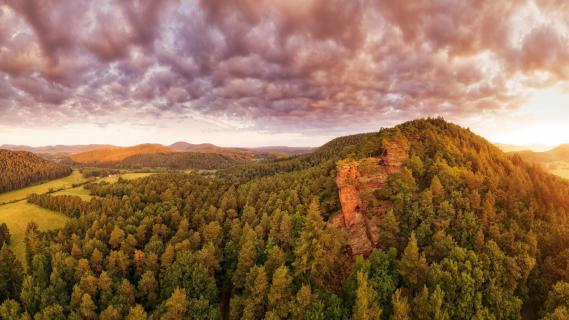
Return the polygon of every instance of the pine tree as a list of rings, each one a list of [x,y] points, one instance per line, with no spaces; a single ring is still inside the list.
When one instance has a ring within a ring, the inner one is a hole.
[[[40,251],[40,235],[39,226],[33,221],[28,223],[25,234],[25,251],[26,265],[29,271],[33,269],[32,262],[33,256]]]
[[[158,298],[158,283],[152,271],[146,271],[142,276],[138,283],[138,290],[139,294],[148,307],[152,306],[157,302]]]
[[[96,306],[93,301],[91,297],[88,293],[84,293],[81,299],[81,303],[79,307],[80,313],[84,319],[95,319],[97,314],[96,313]]]
[[[338,268],[342,264],[344,257],[342,250],[344,246],[344,236],[336,229],[328,226],[323,220],[321,216],[318,202],[314,199],[309,208],[305,223],[297,245],[294,250],[295,258],[293,264],[295,276],[312,285],[318,287],[325,287],[335,276]]]
[[[19,296],[21,285],[22,287],[23,275],[22,266],[15,256],[5,243],[0,250],[0,301],[3,301],[7,299],[17,299]]]
[[[402,290],[398,288],[394,294],[392,299],[393,311],[393,315],[391,316],[391,320],[407,320],[411,319],[410,316],[410,308],[406,297],[402,295]]]
[[[32,276],[28,275],[23,278],[22,287],[20,293],[20,300],[23,306],[25,311],[31,314],[35,314],[38,310],[40,301],[39,301],[41,294],[41,290],[39,287],[35,286],[33,280]]]
[[[267,276],[264,267],[254,266],[251,270],[249,274],[247,275],[245,291],[243,315],[243,319],[247,320],[248,319],[253,320],[262,318],[264,312],[268,286]]]
[[[400,273],[405,284],[410,288],[417,290],[422,287],[425,282],[425,275],[428,267],[425,256],[422,253],[420,256],[417,240],[413,231],[401,258],[400,265]]]
[[[12,299],[8,299],[3,301],[3,302],[0,306],[0,318],[3,319],[20,319],[21,313],[21,308],[18,302]]]
[[[114,307],[115,306],[110,305],[102,312],[101,313],[99,319],[102,320],[120,320],[121,318],[120,312]]]
[[[379,319],[382,312],[382,310],[375,305],[375,294],[372,288],[369,287],[368,282],[368,274],[361,271],[357,273],[357,279],[358,287],[356,291],[356,303],[354,307],[352,318],[354,320],[366,320]]]
[[[380,244],[382,248],[387,249],[392,247],[398,249],[399,249],[399,234],[400,232],[399,223],[396,217],[392,208],[390,208],[385,215],[381,220],[379,224],[380,232]]]
[[[432,193],[434,203],[437,205],[441,203],[444,198],[444,189],[442,185],[440,180],[436,174],[431,181],[430,189]]]
[[[292,299],[292,294],[291,289],[293,279],[289,274],[288,268],[285,266],[281,266],[275,270],[268,296],[268,310],[277,317],[282,319],[286,319],[290,311],[290,306],[289,304]]]
[[[128,316],[127,315],[126,320],[146,320],[148,316],[147,315],[147,314],[142,306],[137,304],[133,307],[130,308]]]
[[[302,320],[307,319],[307,312],[312,304],[313,302],[313,296],[309,285],[303,285],[297,293],[295,299],[292,304],[291,314],[291,318],[296,319]]]
[[[123,230],[117,226],[116,225],[111,233],[109,240],[109,243],[113,249],[117,249],[125,239],[125,234]]]
[[[187,317],[188,307],[188,303],[186,299],[186,294],[184,289],[176,288],[170,297],[165,303],[166,307],[166,312],[161,318],[161,320],[171,320],[184,319]]]
[[[443,310],[444,304],[444,293],[438,284],[434,291],[431,295],[430,302],[430,314],[432,319],[443,320],[448,320],[449,318],[444,309]]]
[[[421,320],[430,320],[430,314],[429,291],[427,286],[424,286],[420,294],[416,296],[413,300],[413,305],[412,312],[413,310],[414,319]]]
[[[237,266],[234,274],[233,281],[236,288],[242,288],[244,285],[244,280],[251,269],[255,264],[257,256],[257,235],[253,229],[246,225],[243,233],[242,240],[242,244],[239,253]]]

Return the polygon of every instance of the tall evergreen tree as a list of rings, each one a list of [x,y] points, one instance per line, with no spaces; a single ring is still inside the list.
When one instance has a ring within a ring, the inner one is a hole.
[[[382,312],[382,310],[376,305],[374,293],[373,289],[370,288],[368,284],[368,275],[363,272],[358,272],[357,277],[358,287],[356,293],[356,303],[354,307],[352,318],[354,320],[372,320],[379,319]]]
[[[18,299],[23,279],[23,271],[20,263],[5,243],[0,250],[0,301],[3,301],[7,299]]]

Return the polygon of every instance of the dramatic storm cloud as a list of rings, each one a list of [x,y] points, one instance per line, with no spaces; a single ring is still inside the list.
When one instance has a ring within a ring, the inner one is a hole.
[[[566,91],[569,78],[569,3],[553,0],[467,0],[463,1],[441,0],[394,1],[384,0],[230,0],[225,1],[127,0],[0,0],[0,143],[19,143],[7,140],[23,135],[29,135],[23,142],[39,144],[47,141],[29,136],[51,131],[61,144],[80,135],[93,139],[102,131],[110,137],[121,127],[124,144],[137,139],[128,137],[153,133],[156,140],[182,138],[220,143],[261,144],[263,136],[276,138],[268,141],[294,144],[317,143],[333,135],[372,130],[412,118],[441,115],[450,120],[479,128],[498,138],[507,136],[490,127],[511,125],[518,118],[531,118],[537,112],[530,102],[544,90]],[[565,105],[543,106],[548,113],[561,112]],[[238,133],[248,141],[231,140]]]

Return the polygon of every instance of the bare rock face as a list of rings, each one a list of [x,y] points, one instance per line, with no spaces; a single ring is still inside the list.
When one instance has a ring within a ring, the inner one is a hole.
[[[378,223],[390,204],[375,199],[374,192],[382,189],[386,186],[389,175],[400,171],[401,167],[408,157],[408,146],[384,141],[385,152],[382,156],[366,158],[351,162],[342,161],[337,164],[337,174],[336,181],[339,192],[339,197],[342,209],[331,218],[331,223],[337,227],[346,230],[348,237],[348,243],[352,255],[366,255],[379,245],[379,230]]]

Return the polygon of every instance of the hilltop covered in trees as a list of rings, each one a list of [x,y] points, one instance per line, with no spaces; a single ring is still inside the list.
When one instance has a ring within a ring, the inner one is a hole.
[[[18,319],[22,316],[40,319],[378,319],[516,319],[526,318],[567,319],[569,315],[569,184],[516,157],[509,157],[472,132],[438,119],[412,121],[390,129],[335,139],[311,154],[232,167],[210,176],[167,173],[114,184],[95,184],[89,187],[95,197],[88,203],[75,196],[34,195],[28,201],[73,217],[59,232],[42,233],[31,223],[26,233],[26,274],[6,246],[0,252],[0,284],[11,284],[0,288],[0,318]],[[351,257],[344,246],[347,235],[326,222],[340,207],[335,181],[337,160],[363,158],[382,154],[384,141],[409,144],[409,158],[399,172],[390,175],[387,187],[373,195],[391,206],[380,220],[381,244],[367,257]]]
[[[50,180],[66,176],[71,174],[71,168],[67,166],[43,159],[29,152],[21,151],[12,151],[0,149],[0,192],[4,192],[24,187],[37,182],[46,180]]]
[[[177,153],[163,154],[156,153],[154,154],[140,154],[131,156],[126,158],[114,165],[115,167],[128,168],[142,168],[159,167],[175,169],[194,169],[198,170],[221,169],[229,167],[239,163],[247,162],[246,160],[237,158],[222,154],[214,153],[188,152],[175,152]]]

